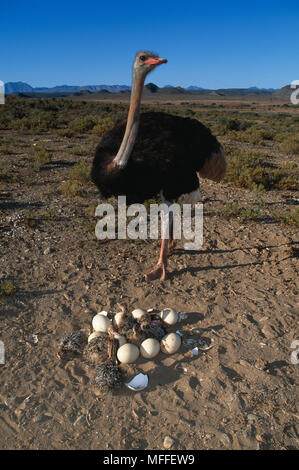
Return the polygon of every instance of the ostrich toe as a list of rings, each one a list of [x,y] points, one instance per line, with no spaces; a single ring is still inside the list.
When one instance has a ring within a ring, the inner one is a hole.
[[[167,278],[167,274],[166,267],[165,263],[159,263],[153,270],[146,274],[145,275],[145,280],[148,281],[152,281],[158,279],[162,281],[163,281]]]

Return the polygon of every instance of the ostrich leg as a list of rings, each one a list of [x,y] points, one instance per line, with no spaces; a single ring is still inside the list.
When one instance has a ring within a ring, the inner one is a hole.
[[[148,281],[157,280],[155,279],[165,280],[167,276],[167,270],[166,272],[167,265],[167,261],[169,248],[173,248],[175,243],[173,239],[173,216],[172,212],[169,212],[162,209],[162,237],[160,253],[158,262],[155,268],[151,271],[145,275],[145,280]],[[168,207],[171,203],[167,203]]]

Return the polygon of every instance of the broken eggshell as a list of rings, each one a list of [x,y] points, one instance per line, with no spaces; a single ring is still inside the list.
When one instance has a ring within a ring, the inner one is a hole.
[[[145,374],[140,373],[134,377],[130,382],[126,383],[125,382],[125,386],[134,391],[140,391],[146,388],[148,384],[148,376]]]
[[[177,323],[179,318],[179,316],[177,312],[173,309],[171,308],[167,308],[163,310],[162,310],[159,315],[164,322],[168,325],[173,325]]]

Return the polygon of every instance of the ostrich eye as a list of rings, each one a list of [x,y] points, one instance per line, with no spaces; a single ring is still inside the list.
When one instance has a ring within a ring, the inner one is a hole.
[[[140,55],[140,60],[144,62],[146,60],[146,56],[142,55],[141,57]]]

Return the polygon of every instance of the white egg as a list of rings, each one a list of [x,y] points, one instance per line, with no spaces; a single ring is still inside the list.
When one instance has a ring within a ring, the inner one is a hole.
[[[128,364],[136,362],[139,356],[139,348],[135,345],[130,343],[126,343],[119,348],[117,352],[117,356],[118,360],[122,363]]]
[[[144,315],[147,313],[145,310],[139,308],[137,309],[136,309],[132,311],[132,315],[134,319],[138,320]]]
[[[170,308],[165,308],[167,309],[162,310],[159,315],[164,322],[169,325],[173,325],[177,323],[179,317],[178,314],[174,309]]]
[[[153,358],[159,353],[160,349],[160,344],[158,340],[154,338],[148,338],[142,342],[140,348],[140,352],[143,357],[148,359]]]
[[[102,336],[106,333],[104,332],[94,332],[90,334],[88,338],[88,343],[93,339],[97,337]]]
[[[177,352],[181,345],[181,338],[178,334],[174,333],[169,333],[162,338],[161,343],[161,351],[167,354],[172,354],[176,352]]]
[[[108,318],[101,314],[98,314],[94,316],[92,321],[92,325],[95,332],[107,332],[110,325],[110,321]]]

